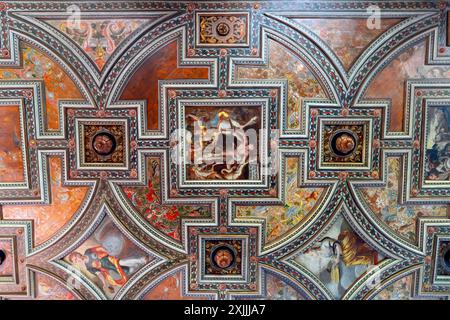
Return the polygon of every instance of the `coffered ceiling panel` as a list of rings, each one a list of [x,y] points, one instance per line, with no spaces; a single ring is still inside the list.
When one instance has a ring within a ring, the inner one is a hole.
[[[396,2],[336,1],[72,1],[0,1],[0,299],[60,299],[64,300],[123,299],[280,299],[285,300],[348,299],[448,299],[450,295],[450,54],[449,6],[445,1]]]

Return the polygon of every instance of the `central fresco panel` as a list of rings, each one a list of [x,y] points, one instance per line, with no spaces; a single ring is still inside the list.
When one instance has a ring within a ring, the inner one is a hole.
[[[282,300],[367,299],[449,299],[450,285],[450,88],[449,5],[442,1],[414,2],[316,1],[167,2],[159,1],[48,2],[0,1],[0,156],[0,299],[84,300],[105,299],[278,299]]]

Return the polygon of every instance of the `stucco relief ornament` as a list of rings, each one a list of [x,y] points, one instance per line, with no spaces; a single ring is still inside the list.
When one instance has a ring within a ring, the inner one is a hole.
[[[355,142],[353,138],[349,135],[348,134],[344,134],[336,138],[336,149],[341,152],[341,153],[346,154],[350,153],[355,147]]]
[[[246,32],[246,23],[245,16],[241,17],[232,15],[213,15],[209,16],[202,16],[200,22],[200,39],[201,43],[220,44],[231,44],[244,42],[247,35]]]

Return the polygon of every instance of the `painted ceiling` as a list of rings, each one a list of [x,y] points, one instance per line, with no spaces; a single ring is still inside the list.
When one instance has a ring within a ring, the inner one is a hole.
[[[0,3],[0,298],[5,299],[252,299],[447,299],[450,295],[450,49],[449,6],[445,1],[396,2],[332,1],[210,1],[206,2],[148,1],[9,1]],[[226,137],[239,143],[210,156],[206,150],[221,146]],[[233,154],[234,162],[223,164],[217,159]]]

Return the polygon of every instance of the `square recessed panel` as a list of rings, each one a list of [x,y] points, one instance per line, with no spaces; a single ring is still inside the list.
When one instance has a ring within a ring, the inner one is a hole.
[[[180,124],[179,146],[177,146],[180,156],[176,158],[182,187],[203,186],[220,187],[218,186],[237,187],[245,186],[252,187],[265,187],[268,181],[269,147],[267,142],[269,133],[268,124],[267,99],[248,101],[235,99],[231,101],[224,100],[218,101],[195,101],[183,100],[179,102],[179,109],[178,120]]]
[[[435,284],[448,285],[450,284],[450,238],[446,237],[438,237],[437,242],[437,251],[435,263]]]
[[[351,169],[370,169],[370,158],[372,134],[371,125],[373,120],[343,119],[320,119],[320,125],[319,138],[320,142],[319,159],[319,169],[326,169],[346,168]]]
[[[108,120],[76,119],[77,140],[77,144],[79,151],[77,160],[79,168],[122,169],[126,170],[128,163],[128,129],[126,120]]]
[[[0,221],[0,250],[2,250],[5,258],[0,266],[0,296],[4,297],[7,296],[24,296],[30,293],[29,278],[27,268],[27,258],[32,249],[32,240],[31,235],[32,221],[16,221],[7,219]]]
[[[196,24],[197,46],[209,46],[232,47],[244,47],[249,45],[249,14],[246,12],[213,12],[198,12],[196,16]]]
[[[447,46],[450,46],[450,11],[447,11],[447,37],[446,42]]]
[[[0,129],[0,189],[11,189],[9,188],[25,189],[29,187],[28,166],[28,161],[26,139],[25,112],[23,101],[19,99],[2,99],[0,102],[0,117],[2,125]]]
[[[234,282],[247,282],[248,253],[247,255],[248,246],[248,236],[236,236],[225,235],[209,236],[204,235],[199,237],[199,257],[201,269],[200,280],[206,282],[223,282],[227,281]]]
[[[431,105],[426,107],[424,140],[423,175],[424,184],[428,187],[434,187],[438,188],[449,184],[450,176],[450,133],[448,132],[450,117],[450,101],[447,101],[447,104],[439,105]]]
[[[228,239],[222,240],[205,240],[204,244],[205,256],[204,264],[205,275],[242,275],[242,249],[243,241],[239,239],[232,240]]]
[[[186,165],[186,170],[187,180],[259,180],[261,175],[258,155],[255,151],[255,156],[254,163],[244,160],[242,162],[230,160],[231,164],[227,164],[227,157],[235,155],[239,156],[241,150],[246,150],[239,144],[242,142],[249,145],[256,150],[260,143],[259,134],[261,128],[262,120],[261,122],[262,111],[259,107],[223,106],[219,107],[215,106],[186,106],[185,111],[187,124],[187,128],[194,138],[193,144],[188,151],[191,162]],[[246,142],[240,141],[242,136],[238,134],[236,125],[244,125],[249,124],[244,130],[252,130],[255,141],[250,143],[251,138],[249,133],[246,138]],[[206,164],[211,161],[210,165]],[[196,160],[196,156],[200,158]]]
[[[17,259],[15,249],[16,245],[15,244],[15,236],[11,237],[0,237],[0,249],[4,255],[2,263],[0,266],[0,283],[15,283],[16,279],[17,267]]]

